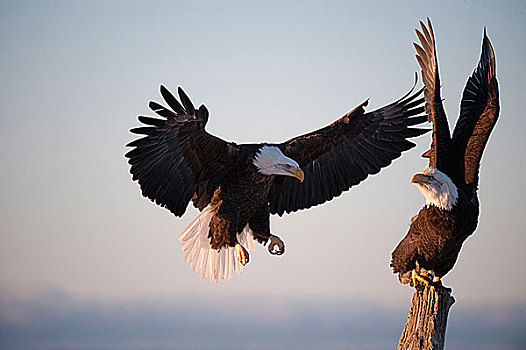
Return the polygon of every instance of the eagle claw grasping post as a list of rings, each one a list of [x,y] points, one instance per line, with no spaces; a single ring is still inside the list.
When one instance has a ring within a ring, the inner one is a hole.
[[[481,157],[491,132],[498,118],[500,108],[494,51],[485,31],[483,40],[481,57],[477,67],[467,82],[460,105],[460,116],[451,137],[448,122],[442,105],[434,33],[429,18],[427,27],[420,21],[422,32],[415,30],[422,46],[414,43],[417,53],[417,61],[421,67],[424,84],[425,110],[433,124],[433,136],[431,147],[423,156],[429,159],[429,165],[420,173],[414,175],[411,181],[425,197],[426,203],[417,216],[413,218],[408,232],[393,252],[391,266],[398,275],[400,282],[414,286],[420,284],[439,283],[441,278],[452,269],[457,259],[464,241],[474,232],[478,224],[479,204],[477,192]]]
[[[202,104],[197,110],[182,89],[178,89],[180,102],[162,85],[160,91],[169,108],[152,101],[148,106],[163,119],[141,116],[137,119],[147,125],[130,131],[144,136],[128,144],[133,149],[127,153],[133,179],[138,181],[143,195],[178,216],[183,215],[190,200],[201,212],[179,236],[185,259],[195,271],[200,270],[203,278],[217,281],[230,278],[233,271],[239,273],[249,260],[249,251],[255,249],[255,242],[267,244],[270,254],[281,255],[286,250],[283,241],[270,233],[270,214],[281,215],[324,203],[364,180],[368,175],[377,173],[414,145],[408,138],[419,136],[427,131],[411,127],[425,122],[420,91],[411,95],[411,91],[400,99],[376,111],[365,112],[366,101],[329,126],[279,144],[237,144],[225,141],[206,132],[205,128],[209,115],[207,108]]]

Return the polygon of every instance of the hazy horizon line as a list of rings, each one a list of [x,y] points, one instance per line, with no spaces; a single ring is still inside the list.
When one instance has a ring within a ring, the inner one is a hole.
[[[236,297],[229,299],[194,298],[135,300],[107,300],[99,298],[78,298],[58,288],[42,294],[35,298],[23,300],[12,295],[0,293],[0,345],[12,349],[116,349],[281,349],[292,348],[313,349],[325,348],[338,349],[380,349],[395,347],[406,319],[409,304],[390,306],[372,301],[311,298],[281,298],[256,296]],[[523,331],[526,326],[526,303],[500,303],[471,305],[455,304],[451,310],[448,324],[447,343],[448,349],[521,349],[526,343],[526,336]]]

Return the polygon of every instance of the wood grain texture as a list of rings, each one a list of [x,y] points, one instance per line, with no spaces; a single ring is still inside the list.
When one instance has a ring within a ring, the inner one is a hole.
[[[451,293],[451,289],[440,286],[435,286],[431,285],[425,286],[420,285],[415,291],[412,298],[409,312],[405,327],[401,335],[397,350],[444,350],[447,322],[449,311],[455,300]]]

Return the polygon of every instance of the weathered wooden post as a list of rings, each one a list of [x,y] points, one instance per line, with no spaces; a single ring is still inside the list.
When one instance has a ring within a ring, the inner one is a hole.
[[[441,286],[435,286],[431,285],[418,285],[418,287],[413,295],[405,327],[401,335],[397,350],[440,350],[444,349],[446,329],[449,310],[455,301],[454,297],[451,295],[452,289]]]

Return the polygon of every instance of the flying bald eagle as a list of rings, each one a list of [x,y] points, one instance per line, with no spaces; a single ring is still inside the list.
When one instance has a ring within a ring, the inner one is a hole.
[[[398,276],[401,283],[415,286],[419,283],[437,282],[452,269],[458,257],[463,243],[475,230],[478,224],[479,204],[477,193],[479,176],[479,168],[482,154],[499,114],[499,96],[494,51],[484,28],[484,35],[480,60],[464,89],[460,107],[460,115],[451,137],[440,94],[440,83],[434,35],[431,23],[428,18],[427,27],[420,21],[421,31],[415,30],[421,45],[414,43],[417,53],[416,58],[421,68],[424,82],[425,110],[433,124],[433,137],[430,149],[423,156],[429,159],[429,165],[413,176],[411,181],[425,197],[425,205],[413,219],[407,234],[392,253],[391,267]]]
[[[197,110],[183,90],[178,88],[180,102],[162,85],[159,91],[170,108],[152,101],[148,105],[162,119],[143,116],[137,118],[147,126],[131,129],[132,134],[146,135],[126,145],[134,148],[127,153],[133,179],[138,181],[143,195],[179,217],[183,215],[190,201],[202,212],[179,236],[185,259],[195,271],[200,269],[203,279],[217,280],[230,278],[234,270],[238,273],[249,260],[249,250],[255,249],[255,243],[268,244],[269,253],[280,255],[284,253],[285,246],[281,239],[271,233],[269,220],[270,214],[289,213],[321,204],[338,196],[370,175],[378,172],[415,145],[406,139],[418,136],[428,131],[411,127],[424,122],[422,89],[415,93],[410,92],[397,101],[372,112],[365,112],[366,101],[330,125],[315,131],[278,144],[238,144],[225,141],[204,131],[210,114],[203,104]]]

